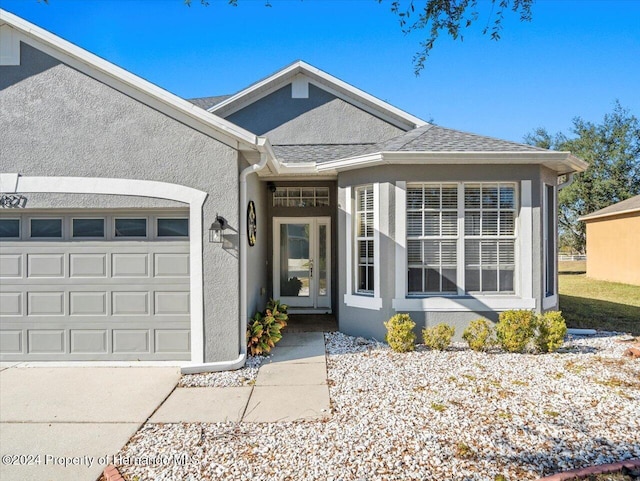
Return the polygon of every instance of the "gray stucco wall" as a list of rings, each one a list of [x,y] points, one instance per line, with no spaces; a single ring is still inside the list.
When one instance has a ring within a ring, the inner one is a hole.
[[[376,143],[403,133],[400,129],[356,107],[313,85],[309,84],[309,99],[291,98],[291,83],[225,118],[230,121],[256,134],[267,136],[273,145],[282,144],[331,144]]]
[[[239,344],[238,313],[238,284],[239,270],[237,252],[208,242],[208,227],[214,220],[216,213],[224,216],[237,231],[239,225],[238,202],[238,156],[235,150],[162,114],[115,90],[57,61],[37,50],[22,44],[20,67],[0,67],[0,143],[2,151],[2,171],[28,175],[105,177],[156,180],[189,186],[209,193],[203,212],[204,315],[205,323],[205,361],[216,361],[237,358]],[[128,202],[118,199],[118,207],[136,208],[149,206],[149,201],[130,196]],[[84,208],[87,197],[78,196],[74,199],[67,197],[65,207]],[[92,200],[90,207],[114,207],[107,197],[99,197]]]
[[[399,165],[393,166],[388,165],[340,173],[338,181],[338,200],[339,204],[338,221],[339,264],[345,266],[346,222],[345,205],[352,200],[345,198],[345,187],[380,182],[380,264],[382,309],[378,310],[356,308],[345,305],[343,301],[347,286],[346,272],[344,268],[338,271],[339,278],[340,330],[349,334],[384,339],[385,329],[382,323],[398,312],[392,307],[392,300],[395,296],[395,275],[407,275],[397,272],[395,265],[395,187],[396,181],[419,182],[486,182],[531,180],[532,184],[532,206],[533,258],[532,262],[533,294],[539,311],[541,305],[542,287],[541,225],[540,218],[541,167],[534,165],[510,165],[490,166],[439,165],[421,166]],[[482,316],[496,321],[498,315],[494,312],[422,312],[409,312],[417,325],[416,334],[424,327],[446,322],[455,326],[458,338],[469,321]]]
[[[258,311],[263,311],[269,296],[267,288],[269,275],[267,263],[269,240],[267,196],[266,182],[260,181],[258,174],[250,174],[247,179],[247,202],[253,200],[256,208],[257,232],[255,246],[247,246],[247,314],[249,318]],[[241,206],[240,215],[246,215],[247,206]],[[249,165],[246,161],[241,161],[241,169]]]

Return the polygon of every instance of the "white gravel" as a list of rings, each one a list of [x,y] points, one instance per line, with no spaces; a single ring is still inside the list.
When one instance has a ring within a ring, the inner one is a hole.
[[[121,466],[129,480],[136,475],[142,480],[441,480],[494,480],[500,474],[510,481],[530,480],[563,470],[640,457],[640,361],[621,357],[627,345],[615,342],[624,335],[569,340],[560,353],[540,355],[528,354],[476,353],[459,344],[444,353],[419,348],[415,353],[395,354],[387,346],[335,333],[327,336],[328,368],[333,415],[328,421],[263,424],[238,423],[146,425],[120,453],[125,456],[188,455],[188,463],[170,462],[148,466]]]
[[[179,387],[229,387],[253,385],[257,376],[258,370],[261,364],[267,360],[270,356],[251,356],[247,358],[245,366],[243,368],[233,371],[215,372],[199,374],[193,374],[183,375],[178,384]]]

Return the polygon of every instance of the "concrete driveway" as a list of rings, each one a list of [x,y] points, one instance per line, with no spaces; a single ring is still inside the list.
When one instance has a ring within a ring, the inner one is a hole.
[[[4,364],[0,366],[0,452],[2,459],[0,466],[0,480],[5,481],[41,481],[69,479],[95,481],[112,458],[175,388],[180,376],[178,367],[26,367]]]

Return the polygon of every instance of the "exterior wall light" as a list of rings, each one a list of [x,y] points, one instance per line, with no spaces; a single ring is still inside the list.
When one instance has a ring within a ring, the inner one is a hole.
[[[223,243],[224,230],[228,227],[228,223],[225,218],[216,214],[216,217],[209,230],[209,243]]]

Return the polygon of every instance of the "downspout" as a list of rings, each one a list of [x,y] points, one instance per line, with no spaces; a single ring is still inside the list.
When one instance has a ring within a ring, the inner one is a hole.
[[[571,172],[566,174],[567,178],[563,183],[557,185],[558,190],[560,190],[569,186],[573,183],[574,179],[575,172]]]
[[[247,219],[242,209],[247,204],[247,184],[246,180],[249,175],[263,169],[266,165],[269,158],[269,151],[267,147],[265,150],[265,139],[258,138],[257,146],[261,156],[260,161],[256,164],[251,165],[241,171],[239,178],[240,194],[240,230],[239,234],[240,252],[240,277],[239,281],[240,287],[240,330],[239,335],[240,339],[239,354],[236,359],[229,361],[214,362],[197,365],[184,366],[181,369],[182,374],[188,374],[237,370],[243,367],[246,361],[247,347],[246,339],[247,321],[247,287],[246,283],[248,267],[247,258]]]

